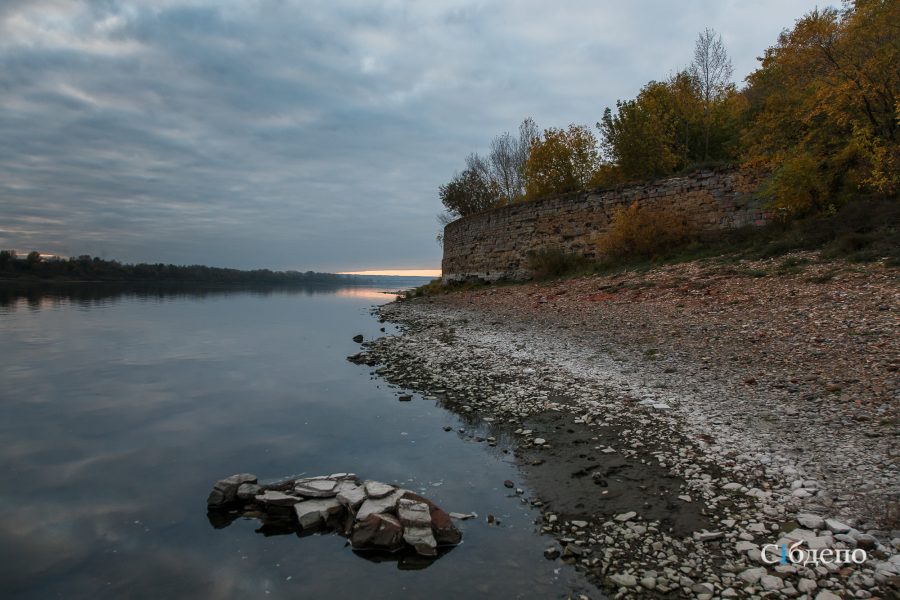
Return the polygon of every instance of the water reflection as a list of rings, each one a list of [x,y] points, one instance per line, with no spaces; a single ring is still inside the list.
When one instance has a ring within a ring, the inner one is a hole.
[[[277,515],[261,513],[255,518],[246,516],[239,510],[212,509],[207,512],[207,518],[214,529],[225,529],[237,520],[243,520],[260,523],[255,532],[265,537],[286,536],[293,536],[300,538],[340,537],[339,527],[331,526],[312,529],[301,529],[293,518],[286,516],[281,518]],[[373,563],[395,563],[398,570],[424,570],[456,548],[456,545],[442,545],[437,548],[437,555],[432,557],[421,556],[408,546],[395,552],[390,552],[374,549],[359,550],[352,549],[354,555]],[[315,552],[315,548],[306,548],[306,551]],[[319,539],[311,539],[309,543],[319,542]],[[344,544],[349,547],[349,541]]]
[[[279,295],[289,296],[298,295],[308,296],[329,295],[340,297],[366,299],[387,303],[396,297],[398,288],[389,291],[380,286],[374,286],[370,283],[355,285],[320,283],[308,285],[278,286],[217,286],[182,284],[107,284],[50,283],[33,285],[0,284],[0,314],[26,309],[31,311],[57,309],[62,306],[73,305],[81,309],[89,309],[107,306],[126,300],[142,302],[163,302],[183,299],[200,300],[218,297],[225,298],[240,295],[264,297]]]

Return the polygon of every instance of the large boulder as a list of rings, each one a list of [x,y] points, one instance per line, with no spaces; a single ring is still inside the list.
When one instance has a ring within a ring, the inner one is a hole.
[[[354,525],[350,538],[350,543],[354,549],[382,549],[392,551],[400,549],[404,545],[403,532],[403,527],[397,518],[389,514],[377,513],[368,516]]]
[[[241,485],[246,483],[257,484],[257,476],[247,473],[233,475],[219,481],[214,484],[213,489],[208,496],[207,503],[209,507],[219,507],[234,503],[237,499],[237,492]]]

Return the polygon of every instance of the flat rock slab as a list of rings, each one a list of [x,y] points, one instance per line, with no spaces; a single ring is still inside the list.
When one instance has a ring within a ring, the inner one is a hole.
[[[425,526],[421,527],[415,526],[404,526],[403,534],[403,538],[406,543],[412,546],[419,555],[426,556],[437,556],[437,543],[430,526]]]
[[[384,497],[393,492],[396,488],[393,486],[375,481],[365,481],[365,490],[368,497],[375,499]]]
[[[365,487],[349,481],[344,481],[339,484],[337,494],[337,499],[344,505],[355,511],[366,499]]]
[[[299,481],[295,484],[294,489],[295,493],[307,498],[324,498],[336,496],[338,483],[335,479],[311,479]]]
[[[397,490],[387,496],[375,499],[371,498],[366,499],[362,504],[359,509],[356,516],[357,520],[365,520],[369,515],[389,512],[394,510],[398,502],[403,496],[406,490]]]
[[[431,516],[429,507],[427,504],[406,498],[401,498],[398,503],[398,517],[405,528],[416,527],[423,528],[428,528],[429,532],[431,531]]]
[[[317,527],[325,524],[328,520],[341,514],[343,510],[343,505],[335,498],[328,498],[324,499],[315,499],[294,503],[294,511],[302,529],[308,529]]]
[[[261,494],[255,497],[256,501],[267,506],[284,507],[290,507],[299,502],[302,499],[279,491],[268,490]]]

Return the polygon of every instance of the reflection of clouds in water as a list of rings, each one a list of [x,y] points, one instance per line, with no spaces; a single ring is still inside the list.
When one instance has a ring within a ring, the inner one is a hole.
[[[394,300],[397,295],[379,288],[343,288],[336,291],[336,296],[341,297],[357,298],[377,300],[387,302]]]
[[[63,501],[56,502],[6,499],[2,503],[6,517],[0,523],[0,580],[13,587],[35,584],[34,577],[51,578],[75,568],[94,554],[98,543],[115,544],[124,540],[120,526],[139,511],[135,503],[99,503],[81,504]]]

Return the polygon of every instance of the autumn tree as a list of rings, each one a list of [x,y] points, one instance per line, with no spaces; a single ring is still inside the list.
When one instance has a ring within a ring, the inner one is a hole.
[[[724,97],[730,88],[733,71],[732,64],[721,38],[714,30],[707,28],[698,36],[695,46],[694,57],[690,67],[690,73],[696,82],[703,103],[704,117],[704,158],[709,158],[709,140],[710,136],[712,107],[714,103]]]
[[[858,0],[841,10],[829,8],[810,12],[779,37],[776,45],[766,50],[759,68],[748,77],[747,97],[750,104],[750,118],[742,138],[744,162],[773,172],[765,189],[776,205],[793,212],[822,209],[856,196],[861,192],[887,195],[896,194],[900,183],[900,132],[898,128],[900,89],[900,2],[878,0]]]
[[[705,110],[700,82],[687,71],[682,71],[663,81],[652,81],[643,87],[635,99],[617,102],[615,113],[608,107],[597,125],[601,135],[601,145],[604,167],[607,171],[614,170],[619,177],[612,177],[613,181],[639,181],[667,175],[690,167],[709,158],[719,161],[729,162],[736,159],[741,120],[745,107],[744,99],[731,85]]]
[[[600,158],[596,138],[587,126],[571,124],[567,129],[550,128],[543,131],[543,135],[532,144],[525,167],[526,198],[532,199],[585,189],[589,187],[596,172],[600,165]]]

